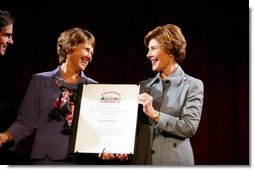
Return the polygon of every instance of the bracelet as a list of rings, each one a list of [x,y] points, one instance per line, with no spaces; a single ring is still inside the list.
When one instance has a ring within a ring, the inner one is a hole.
[[[157,121],[160,115],[160,112],[159,111],[155,111],[155,114],[154,112],[152,116],[153,120]]]

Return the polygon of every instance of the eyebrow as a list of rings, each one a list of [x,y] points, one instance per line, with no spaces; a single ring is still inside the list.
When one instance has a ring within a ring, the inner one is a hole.
[[[5,33],[2,35],[6,36],[6,35],[10,36],[14,34],[11,33]]]
[[[155,44],[157,45],[152,45],[147,47],[152,48],[156,47],[156,48],[161,46],[159,44]]]

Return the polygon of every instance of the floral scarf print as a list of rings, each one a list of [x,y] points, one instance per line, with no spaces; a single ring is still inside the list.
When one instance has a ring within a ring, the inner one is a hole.
[[[56,100],[55,100],[53,108],[51,111],[48,116],[49,120],[50,121],[55,120],[60,121],[64,116],[65,120],[65,123],[61,131],[64,135],[65,134],[69,135],[71,132],[71,128],[74,112],[75,94],[75,90],[71,90],[67,88],[60,84],[61,83],[57,80],[55,80],[56,83],[62,92]]]

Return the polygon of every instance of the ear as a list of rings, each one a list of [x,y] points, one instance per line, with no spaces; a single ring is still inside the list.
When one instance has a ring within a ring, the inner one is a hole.
[[[169,52],[169,57],[170,59],[174,59],[174,55],[170,53]]]
[[[65,51],[67,55],[71,54],[71,50],[68,48],[66,48]]]

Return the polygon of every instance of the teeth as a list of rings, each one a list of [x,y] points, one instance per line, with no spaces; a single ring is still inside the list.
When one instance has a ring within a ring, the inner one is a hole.
[[[85,63],[86,64],[90,63],[92,61],[90,59],[85,57],[86,58],[81,58],[81,62]]]
[[[151,60],[152,65],[153,64],[157,62],[156,61],[158,60],[155,59]]]

